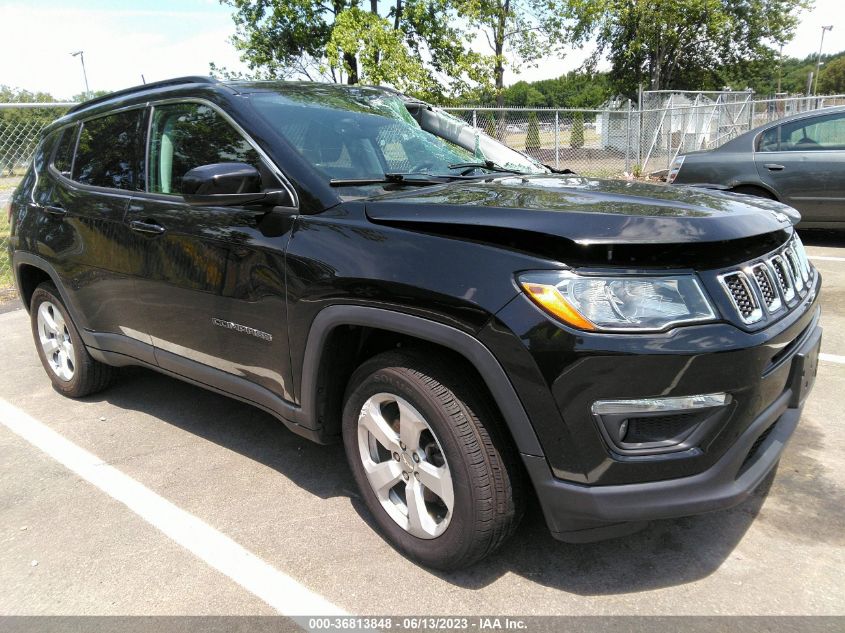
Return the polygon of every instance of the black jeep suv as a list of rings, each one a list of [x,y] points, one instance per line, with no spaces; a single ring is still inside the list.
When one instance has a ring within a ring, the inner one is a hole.
[[[29,310],[38,354],[57,391],[74,398],[106,388],[117,366],[142,365],[258,406],[304,437],[319,442],[343,441],[354,478],[377,524],[394,546],[425,565],[444,569],[465,566],[492,552],[512,533],[533,488],[552,533],[563,541],[585,541],[626,534],[646,521],[725,508],[744,499],[776,465],[814,380],[821,335],[818,302],[820,282],[793,227],[798,214],[782,204],[723,192],[578,177],[546,168],[442,111],[388,89],[302,83],[223,83],[199,77],[148,84],[81,104],[46,129],[30,169],[12,198],[10,250],[20,295]]]

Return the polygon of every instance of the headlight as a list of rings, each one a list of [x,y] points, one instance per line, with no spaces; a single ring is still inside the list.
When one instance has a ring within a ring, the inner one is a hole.
[[[642,276],[607,276],[579,275],[569,271],[543,271],[521,274],[518,279],[523,290],[543,309],[566,323],[579,329],[597,331],[660,331],[676,325],[713,320],[717,317],[694,275]]]
[[[683,164],[685,159],[685,155],[680,155],[675,158],[670,167],[667,176],[667,183],[672,184],[677,176]]]

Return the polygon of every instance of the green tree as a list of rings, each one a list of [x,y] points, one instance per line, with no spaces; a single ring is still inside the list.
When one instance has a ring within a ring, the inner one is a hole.
[[[484,61],[481,55],[470,50],[465,44],[467,40],[450,0],[370,0],[367,9],[357,0],[219,0],[234,9],[233,16],[236,32],[232,40],[252,75],[258,78],[287,78],[292,77],[350,83],[387,83],[424,96],[443,96],[443,86],[455,93],[484,80]],[[211,64],[212,72],[230,77],[234,74]]]
[[[487,83],[492,84],[495,94],[496,105],[501,108],[504,104],[504,75],[507,65],[516,70],[527,65],[534,65],[538,59],[561,51],[568,37],[567,21],[571,13],[565,0],[452,0],[457,12],[468,24],[472,31],[482,33],[491,53],[485,57],[485,64],[488,70]]]
[[[531,111],[528,115],[528,128],[525,143],[525,147],[526,151],[539,150],[541,146],[540,140],[538,119],[537,118],[536,112]]]
[[[831,61],[824,64],[819,76],[819,92],[823,94],[838,94],[845,93],[845,56],[841,56]]]
[[[584,122],[583,113],[579,111],[574,113],[571,130],[570,139],[570,146],[573,148],[581,148],[584,144]]]
[[[704,87],[718,87],[726,68],[737,64],[758,61],[773,62],[775,51],[767,43],[782,43],[790,40],[799,21],[799,13],[810,6],[812,0],[653,0],[638,2],[627,0],[568,0],[569,9],[576,19],[569,32],[574,42],[596,41],[596,50],[590,61],[592,66],[605,54],[612,65],[611,78],[620,91],[630,96],[636,94],[637,87],[641,82],[651,89],[700,89]]]

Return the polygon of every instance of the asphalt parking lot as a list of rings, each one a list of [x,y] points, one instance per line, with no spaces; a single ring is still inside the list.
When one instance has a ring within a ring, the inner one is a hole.
[[[308,609],[340,610],[352,614],[478,615],[485,614],[845,615],[845,332],[845,233],[806,233],[809,254],[824,276],[822,323],[825,329],[818,379],[799,426],[775,473],[749,501],[729,511],[657,523],[637,535],[596,544],[568,545],[552,540],[536,508],[530,511],[514,538],[493,558],[465,572],[446,574],[424,570],[400,556],[375,533],[357,495],[341,447],[319,447],[297,437],[259,410],[143,369],[127,369],[114,387],[94,397],[73,401],[55,394],[38,361],[26,313],[15,304],[0,308],[4,343],[0,371],[0,614],[237,614],[308,613]]]

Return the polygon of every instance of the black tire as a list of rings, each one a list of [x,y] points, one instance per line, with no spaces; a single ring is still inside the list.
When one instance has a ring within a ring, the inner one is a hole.
[[[484,387],[470,372],[460,370],[455,362],[416,350],[385,352],[365,362],[354,372],[347,389],[343,414],[343,435],[347,458],[365,503],[388,541],[407,556],[429,567],[444,570],[466,567],[486,557],[503,544],[516,528],[524,510],[523,472],[515,449],[503,430],[503,424]],[[398,396],[412,405],[425,419],[440,446],[451,476],[454,489],[454,503],[449,524],[442,533],[434,538],[418,538],[399,525],[382,506],[367,478],[359,451],[358,438],[359,414],[367,400],[379,392]]]
[[[44,282],[37,287],[32,296],[30,304],[31,325],[34,339],[40,360],[55,389],[63,395],[74,399],[96,393],[106,388],[112,382],[116,369],[93,359],[88,352],[71,317],[66,308],[55,286],[49,282]],[[39,309],[47,301],[54,311],[58,311],[64,322],[64,327],[73,349],[72,361],[73,369],[72,376],[68,379],[61,378],[53,368],[49,362],[41,342],[38,318]]]
[[[770,192],[764,188],[752,185],[740,185],[731,189],[730,191],[736,193],[754,196],[775,201],[775,196]]]

